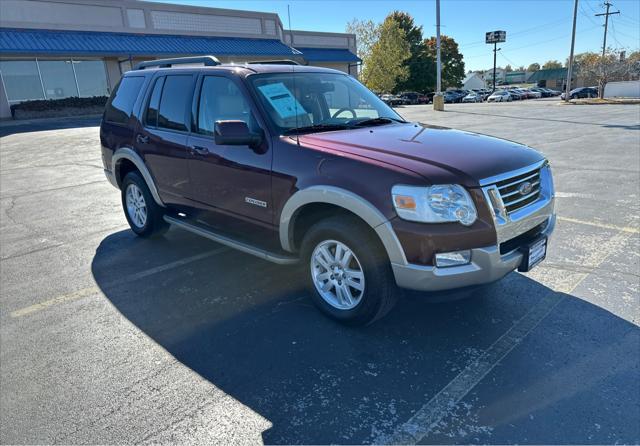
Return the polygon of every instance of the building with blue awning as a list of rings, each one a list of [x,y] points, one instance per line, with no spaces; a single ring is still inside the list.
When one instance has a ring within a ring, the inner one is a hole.
[[[9,105],[27,100],[108,95],[123,74],[140,61],[159,58],[195,55],[214,55],[223,62],[237,62],[288,59],[304,64],[334,68],[355,75],[360,60],[356,55],[356,43],[354,34],[285,30],[277,14],[147,2],[134,0],[114,0],[107,2],[96,0],[13,0],[0,2],[0,117],[8,117]]]

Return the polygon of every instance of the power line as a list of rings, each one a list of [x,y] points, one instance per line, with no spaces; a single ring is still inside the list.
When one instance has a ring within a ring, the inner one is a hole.
[[[521,31],[514,32],[509,34],[510,39],[514,36],[519,36],[535,32],[538,30],[547,29],[551,26],[560,24],[565,22],[568,18],[563,18],[554,21],[534,26],[535,27],[528,28]],[[474,46],[479,46],[484,45],[487,43],[483,40],[484,41],[477,41],[471,42],[467,44],[463,43],[459,44],[459,48],[468,48]]]

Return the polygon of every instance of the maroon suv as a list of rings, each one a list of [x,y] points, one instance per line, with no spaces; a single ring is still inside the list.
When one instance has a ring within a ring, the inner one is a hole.
[[[553,180],[547,160],[538,152],[520,144],[478,134],[408,122],[351,76],[330,69],[282,64],[220,65],[213,57],[150,61],[125,74],[106,106],[100,133],[105,174],[111,183],[121,190],[124,212],[133,232],[144,237],[160,235],[173,225],[281,265],[302,261],[315,302],[322,311],[340,321],[356,324],[371,322],[388,312],[399,293],[395,286],[426,291],[453,289],[494,282],[514,270],[528,271],[545,257],[547,239],[555,225]]]

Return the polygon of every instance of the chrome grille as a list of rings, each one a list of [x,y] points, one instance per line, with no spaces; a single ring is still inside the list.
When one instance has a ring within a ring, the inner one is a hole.
[[[502,199],[507,215],[530,204],[538,200],[540,196],[540,168],[525,173],[496,183],[495,184]]]

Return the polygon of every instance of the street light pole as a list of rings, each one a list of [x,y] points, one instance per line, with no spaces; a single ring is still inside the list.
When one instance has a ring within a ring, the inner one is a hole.
[[[437,72],[437,78],[436,93],[433,98],[433,106],[434,110],[439,111],[444,111],[444,101],[441,90],[441,49],[440,26],[440,0],[436,0],[436,28]]]
[[[574,53],[575,40],[576,26],[576,22],[578,6],[578,0],[575,0],[574,7],[573,21],[572,36],[571,44],[569,61],[568,66],[567,78],[565,94],[565,102],[568,102],[570,98],[571,85],[572,77],[572,73]]]

